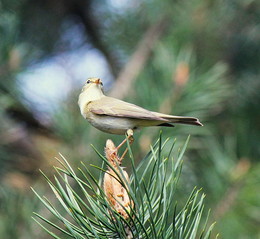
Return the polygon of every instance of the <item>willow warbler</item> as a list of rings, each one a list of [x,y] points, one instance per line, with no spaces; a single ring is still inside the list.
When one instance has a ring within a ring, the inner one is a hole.
[[[103,90],[103,86],[102,81],[98,78],[89,78],[86,82],[82,89],[78,102],[82,116],[86,119],[95,127],[100,130],[108,133],[121,135],[125,134],[129,130],[135,130],[143,127],[154,126],[162,126],[173,127],[174,123],[203,126],[198,119],[193,117],[186,117],[169,115],[156,112],[153,112],[138,106],[115,98],[109,97],[104,95]]]

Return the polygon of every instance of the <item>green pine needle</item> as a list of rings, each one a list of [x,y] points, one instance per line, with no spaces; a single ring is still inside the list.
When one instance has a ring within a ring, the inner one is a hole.
[[[187,139],[176,160],[170,156],[174,149],[175,140],[169,152],[165,152],[164,148],[168,141],[162,142],[161,134],[158,140],[144,159],[143,159],[136,168],[132,152],[129,143],[128,144],[130,158],[132,166],[132,173],[129,186],[126,179],[123,175],[122,170],[114,171],[123,187],[129,188],[129,197],[133,202],[134,207],[126,208],[120,204],[125,211],[129,218],[125,218],[116,211],[109,203],[103,190],[102,185],[103,177],[107,167],[113,169],[107,159],[94,149],[100,157],[103,162],[103,168],[93,165],[93,170],[100,170],[100,177],[96,179],[89,168],[83,163],[76,173],[66,159],[61,155],[61,159],[58,160],[63,168],[55,167],[57,174],[52,182],[44,173],[42,173],[53,192],[56,196],[57,200],[66,213],[62,212],[57,208],[46,198],[33,190],[35,194],[56,219],[56,221],[52,221],[36,213],[35,214],[42,222],[34,219],[48,234],[55,238],[60,238],[60,233],[65,235],[72,238],[147,238],[151,239],[184,238],[190,239],[194,238],[210,238],[213,224],[207,230],[207,224],[202,225],[201,220],[203,216],[204,202],[205,195],[201,191],[194,188],[187,200],[183,208],[178,208],[176,201],[176,191],[182,167],[182,158],[187,147],[189,139]],[[55,233],[42,224],[47,224],[60,232]],[[65,226],[60,226],[58,220]],[[205,216],[207,222],[209,214]]]

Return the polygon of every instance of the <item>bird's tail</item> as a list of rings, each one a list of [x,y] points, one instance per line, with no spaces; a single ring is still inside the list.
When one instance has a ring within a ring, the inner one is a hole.
[[[192,117],[178,117],[174,118],[166,118],[172,123],[186,124],[191,125],[203,126],[203,125],[199,120],[198,118]]]
[[[199,120],[198,118],[192,117],[176,116],[164,114],[158,114],[157,112],[157,116],[158,116],[168,121],[168,123],[170,123],[185,124],[192,125],[203,126],[203,125]]]

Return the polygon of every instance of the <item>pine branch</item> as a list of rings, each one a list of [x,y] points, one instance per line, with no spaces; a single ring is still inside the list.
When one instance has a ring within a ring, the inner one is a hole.
[[[83,167],[75,172],[66,159],[61,154],[61,159],[56,159],[60,162],[61,168],[55,168],[57,173],[53,181],[43,174],[56,197],[66,213],[60,211],[48,199],[34,191],[38,198],[53,215],[58,222],[54,222],[36,213],[34,218],[41,227],[54,238],[60,238],[58,233],[50,229],[47,225],[57,229],[62,233],[71,237],[78,238],[195,238],[210,238],[213,225],[208,229],[203,228],[201,224],[201,220],[203,213],[205,195],[195,188],[191,193],[183,208],[179,209],[175,200],[174,201],[182,166],[182,157],[186,149],[189,140],[187,140],[175,161],[171,156],[172,149],[169,155],[165,156],[165,147],[168,143],[160,137],[145,158],[136,166],[128,143],[128,147],[132,168],[132,174],[129,180],[125,170],[121,166],[121,160],[112,141],[107,141],[106,152],[106,158],[97,152],[103,162],[103,167],[94,166],[100,173],[99,179],[96,179],[86,165],[82,163]],[[74,188],[80,188],[79,192]],[[60,222],[64,225],[60,227]]]

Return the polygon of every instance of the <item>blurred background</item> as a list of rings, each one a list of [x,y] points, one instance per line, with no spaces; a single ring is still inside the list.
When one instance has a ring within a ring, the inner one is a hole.
[[[173,128],[149,128],[136,133],[133,148],[135,161],[141,160],[158,137],[159,131],[163,129],[163,138],[177,139],[177,149],[191,134],[191,138],[185,157],[177,199],[186,198],[194,186],[201,187],[206,194],[206,211],[211,208],[210,222],[216,221],[215,234],[220,233],[220,238],[260,238],[260,39],[260,2],[256,0],[181,0],[130,0],[0,0],[0,189],[0,237],[5,239],[26,238],[50,238],[31,218],[33,210],[48,217],[48,212],[31,191],[31,185],[41,193],[55,200],[39,172],[39,168],[49,175],[53,174],[52,166],[57,164],[55,159],[60,151],[76,169],[81,162],[99,164],[100,160],[89,144],[93,144],[102,153],[107,138],[111,138],[118,144],[124,136],[114,136],[100,132],[89,125],[80,114],[77,103],[79,93],[87,77],[99,77],[103,79],[105,92],[109,95],[135,103],[154,111],[198,117],[205,127],[179,126]]]

